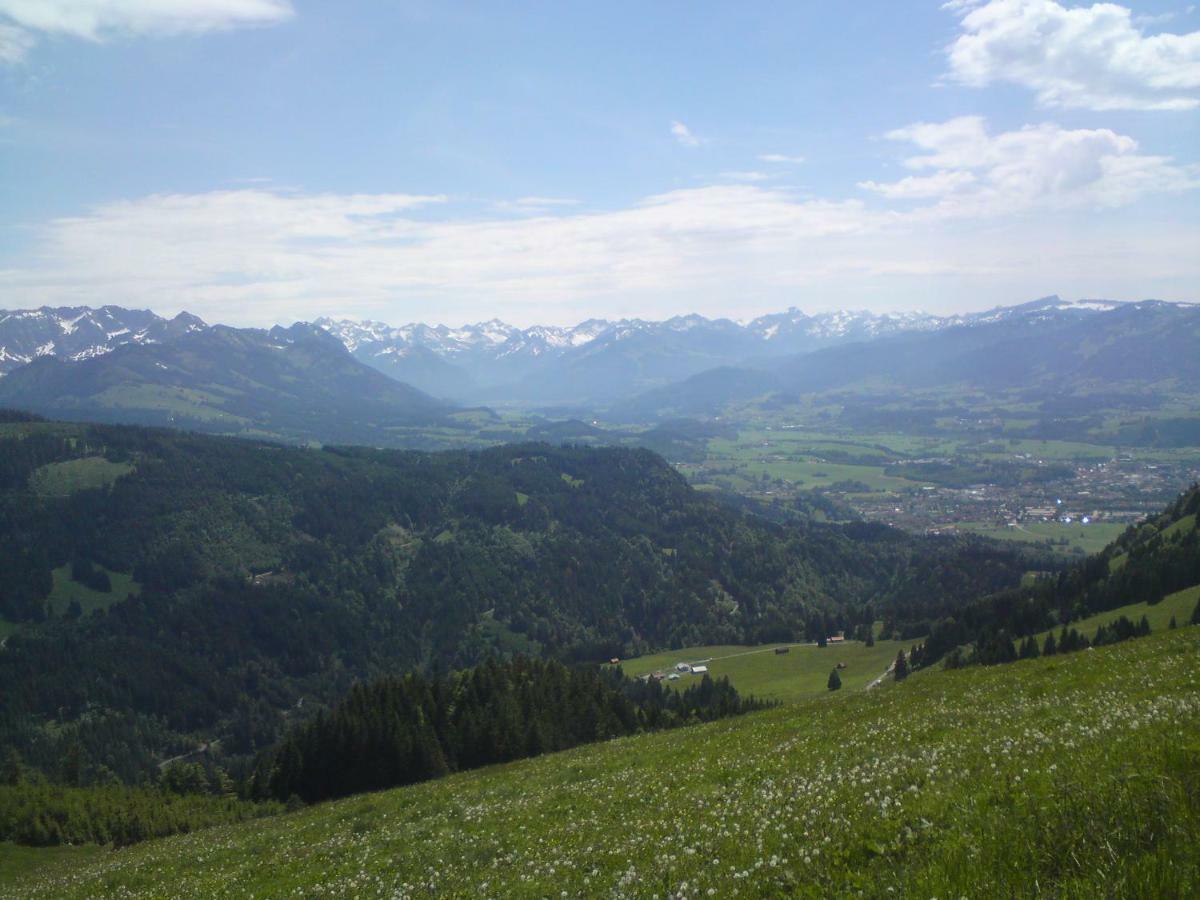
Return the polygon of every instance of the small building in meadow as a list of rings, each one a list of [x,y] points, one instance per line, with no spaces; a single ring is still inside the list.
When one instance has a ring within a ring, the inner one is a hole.
[[[677,672],[684,673],[692,671],[692,666],[687,663],[681,662],[676,664],[675,669]]]
[[[781,655],[789,653],[790,649],[789,647],[777,647],[774,651],[775,655]]]
[[[708,667],[705,665],[695,665],[691,667],[692,674],[697,675],[704,674],[708,672]]]

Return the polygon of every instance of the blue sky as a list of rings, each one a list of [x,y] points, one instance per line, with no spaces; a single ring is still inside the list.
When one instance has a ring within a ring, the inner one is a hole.
[[[1200,11],[1185,4],[1072,5],[1043,0],[931,3],[450,3],[287,0],[0,0],[0,307],[114,303],[172,312],[186,308],[211,321],[258,325],[324,315],[456,323],[497,316],[521,324],[631,315],[655,318],[691,311],[741,318],[784,307],[967,310],[1047,295],[1200,300]]]

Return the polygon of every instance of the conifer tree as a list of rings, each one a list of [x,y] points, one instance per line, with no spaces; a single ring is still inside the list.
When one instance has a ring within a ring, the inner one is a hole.
[[[840,677],[836,668],[831,670],[827,684],[828,690],[835,691],[841,688],[842,684]]]
[[[894,666],[894,680],[898,682],[904,680],[908,674],[908,664],[903,650],[899,650]]]
[[[1047,636],[1043,646],[1042,653],[1043,656],[1050,656],[1055,655],[1058,651],[1058,647],[1053,633],[1051,631]]]
[[[1197,604],[1191,616],[1189,624],[1196,625],[1200,624],[1200,600],[1198,600]]]
[[[1177,627],[1177,623],[1176,618],[1173,614],[1168,625],[1168,630],[1175,630]]]

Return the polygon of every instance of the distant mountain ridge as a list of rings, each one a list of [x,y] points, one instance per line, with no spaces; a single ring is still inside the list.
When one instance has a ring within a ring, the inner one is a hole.
[[[96,309],[86,307],[42,308],[30,310],[0,311],[0,376],[41,357],[50,356],[75,361],[97,357],[127,344],[156,344],[208,327],[202,320],[184,311],[170,320],[147,310],[133,310],[107,305]]]
[[[184,427],[192,430],[301,441],[381,443],[389,427],[436,422],[447,410],[446,405],[408,385],[396,381],[354,359],[341,343],[320,328],[301,323],[267,330],[219,327],[186,328],[171,338],[124,343],[111,351],[70,360],[46,353],[0,379],[0,405],[20,408],[57,418],[70,417],[91,421]]]
[[[1061,365],[1029,355],[1033,344],[1076,361],[1073,378],[1116,356],[1101,352],[1111,339],[1146,352],[1148,344],[1129,339],[1139,329],[1165,333],[1169,344],[1185,351],[1190,332],[1171,333],[1171,317],[1185,324],[1199,307],[1153,301],[1066,300],[1052,296],[1022,304],[975,313],[950,315],[840,311],[809,315],[794,308],[743,323],[693,314],[659,321],[590,319],[573,326],[516,327],[497,319],[460,327],[414,323],[397,327],[374,321],[320,319],[303,327],[325,334],[357,362],[421,392],[457,404],[542,408],[579,417],[589,410],[614,407],[640,415],[643,409],[710,416],[717,401],[784,390],[810,390],[847,384],[868,371],[889,379],[893,370],[909,381],[923,372],[928,379],[975,377],[978,370],[1011,383],[1015,375],[1035,370],[1045,377],[1055,377]],[[102,358],[126,347],[168,346],[183,336],[219,332],[226,336],[277,333],[208,325],[184,312],[170,321],[151,312],[108,306],[0,312],[0,374],[10,375],[47,357],[74,363]],[[141,381],[171,381],[167,376],[142,371]],[[1126,319],[1121,336],[1108,332],[1110,322]],[[1019,343],[1004,350],[1005,332]],[[1082,340],[1093,350],[1078,352]],[[1103,381],[1104,370],[1092,374]]]
[[[338,337],[357,358],[394,377],[438,395],[487,402],[578,403],[607,402],[724,366],[737,366],[902,334],[938,332],[957,327],[991,324],[1016,318],[1031,322],[1076,319],[1122,307],[1123,302],[1102,300],[1066,301],[1054,295],[1029,303],[977,313],[938,316],[922,312],[884,313],[846,310],[809,315],[795,308],[738,323],[726,318],[711,319],[695,314],[660,321],[591,319],[574,326],[533,326],[522,330],[497,319],[457,328],[416,323],[395,327],[372,321],[317,319],[314,323]]]

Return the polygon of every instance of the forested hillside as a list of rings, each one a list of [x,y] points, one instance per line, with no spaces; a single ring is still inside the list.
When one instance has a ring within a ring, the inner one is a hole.
[[[435,454],[350,448],[312,450],[143,428],[14,421],[0,425],[0,588],[0,740],[51,774],[68,748],[83,754],[83,779],[103,765],[127,781],[152,773],[158,760],[204,746],[208,754],[245,758],[274,741],[286,723],[341,695],[359,678],[521,653],[589,661],[674,646],[804,638],[884,618],[900,633],[921,634],[926,622],[971,599],[1016,584],[1024,570],[1041,566],[1018,550],[976,540],[915,538],[882,526],[779,525],[720,505],[691,489],[671,467],[649,451],[527,445]]]
[[[1192,486],[1158,517],[1130,527],[1103,551],[1051,578],[1044,578],[1027,587],[1005,591],[966,606],[934,624],[923,654],[927,665],[954,651],[954,662],[1003,663],[1013,658],[1013,640],[1065,625],[1098,613],[1137,603],[1155,605],[1171,594],[1200,584],[1200,529],[1196,528],[1200,504],[1200,487]]]

